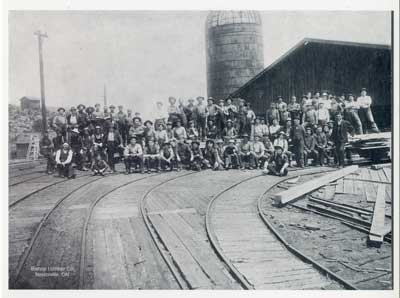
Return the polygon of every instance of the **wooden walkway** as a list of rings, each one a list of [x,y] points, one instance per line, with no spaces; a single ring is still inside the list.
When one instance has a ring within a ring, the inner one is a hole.
[[[257,199],[268,189],[283,178],[269,176],[263,176],[244,182],[220,195],[210,210],[210,225],[221,252],[254,289],[265,289],[272,290],[283,289],[287,290],[310,289],[341,289],[337,283],[326,277],[309,264],[305,263],[289,252],[266,226],[257,213]]]

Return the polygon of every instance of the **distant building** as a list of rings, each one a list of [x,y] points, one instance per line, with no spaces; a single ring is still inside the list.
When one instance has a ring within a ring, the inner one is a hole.
[[[15,143],[16,147],[16,158],[19,159],[26,159],[30,142],[31,142],[31,134],[22,134],[18,135]]]
[[[392,96],[392,51],[389,45],[370,44],[328,40],[312,39],[306,38],[269,66],[250,80],[236,91],[229,95],[234,98],[241,97],[250,102],[256,114],[264,116],[266,110],[272,101],[279,95],[283,96],[286,102],[294,95],[300,100],[303,93],[309,91],[313,92],[327,90],[331,93],[337,95],[352,93],[357,97],[360,93],[360,89],[365,87],[373,100],[372,109],[377,123],[380,128],[391,128]]]
[[[33,97],[29,97],[25,96],[20,99],[21,109],[22,110],[26,110],[24,109],[31,110],[40,110],[40,99]]]

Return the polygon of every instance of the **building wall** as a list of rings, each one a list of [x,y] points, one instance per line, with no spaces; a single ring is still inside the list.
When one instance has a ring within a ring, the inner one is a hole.
[[[26,110],[24,109],[33,110],[40,110],[40,100],[35,100],[27,98],[22,98],[21,101],[21,110]]]
[[[300,100],[301,95],[308,91],[314,91],[328,90],[336,95],[352,93],[358,95],[362,87],[366,87],[373,100],[373,105],[372,109],[379,127],[386,128],[391,128],[391,100],[392,96],[391,59],[391,50],[377,47],[371,47],[309,43],[300,47],[248,85],[233,93],[232,97],[241,97],[252,103],[257,114],[264,114],[269,105],[278,95],[282,95],[287,103],[293,94]]]
[[[225,99],[230,94],[235,91],[261,71],[263,68],[263,45],[261,25],[249,23],[250,24],[240,23],[238,24],[227,24],[208,28],[206,40],[207,48],[207,86],[208,96],[220,99]]]

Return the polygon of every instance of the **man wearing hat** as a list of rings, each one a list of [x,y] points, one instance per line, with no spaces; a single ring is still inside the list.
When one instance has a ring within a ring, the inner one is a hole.
[[[229,120],[229,119],[233,121],[235,119],[237,112],[237,107],[233,104],[232,103],[232,99],[230,98],[228,98],[224,107],[224,111],[225,119]]]
[[[158,123],[155,130],[155,140],[158,145],[162,148],[164,143],[169,141],[168,135],[167,134],[166,127],[162,122],[158,122]],[[172,128],[172,125],[171,126]],[[172,135],[171,136],[172,138]]]
[[[85,112],[85,108],[86,108],[83,104],[79,104],[77,107],[78,110],[77,115],[77,123],[79,127],[80,130],[82,131],[84,127],[86,127],[88,124],[87,115]]]
[[[265,174],[269,174],[277,176],[285,176],[288,174],[288,170],[289,162],[287,155],[283,152],[283,148],[279,146],[275,146],[274,148],[274,152],[270,157],[268,161],[266,161],[264,167],[268,168],[262,172]]]
[[[208,168],[213,168],[214,170],[218,169],[218,164],[216,161],[216,155],[215,144],[213,140],[207,140],[205,148],[203,150],[203,158],[204,158],[203,162],[206,166]]]
[[[309,105],[308,107],[307,105],[305,112],[303,113],[303,117],[302,122],[305,127],[308,126],[312,126],[316,124],[317,124],[318,119],[317,118],[317,112],[315,107],[313,106],[315,105]]]
[[[286,119],[281,119],[284,117],[283,112],[286,112],[287,110],[287,105],[284,101],[282,96],[280,94],[277,98],[276,102],[276,106],[279,112],[279,123],[283,123],[281,122],[285,120]]]
[[[239,167],[239,163],[238,150],[235,144],[235,140],[233,139],[229,139],[228,144],[225,148],[223,156],[224,156],[225,164],[225,169],[228,170],[232,168],[236,169]]]
[[[195,123],[197,119],[196,111],[196,107],[194,103],[196,101],[192,98],[189,98],[188,100],[188,104],[184,106],[183,104],[183,109],[186,119],[188,123],[192,121],[195,125]]]
[[[206,135],[207,139],[216,139],[218,137],[219,133],[217,126],[216,126],[214,121],[210,118],[208,121],[206,131]]]
[[[224,166],[224,152],[225,148],[224,145],[224,141],[221,139],[217,139],[215,143],[215,155],[216,167],[214,167],[214,170],[222,170]]]
[[[252,154],[255,161],[255,168],[263,168],[266,160],[267,160],[267,156],[265,154],[265,147],[263,143],[261,142],[261,138],[259,135],[255,135],[254,137],[254,141],[252,145],[252,147],[251,154]]]
[[[317,123],[322,126],[326,124],[330,119],[330,114],[326,104],[323,103],[325,102],[320,102],[318,105],[318,110],[316,111],[317,115]]]
[[[313,163],[311,164],[316,165],[318,158],[318,153],[315,147],[316,146],[316,142],[315,137],[312,131],[311,127],[307,127],[306,130],[306,135],[304,141],[304,158],[305,166],[308,166],[308,159],[311,158]]]
[[[374,133],[379,133],[379,130],[374,120],[374,119],[371,108],[372,103],[372,99],[368,94],[367,96],[367,92],[366,88],[362,88],[360,96],[357,99],[357,103],[360,109],[359,108],[359,113],[361,120],[363,128],[363,132],[367,134],[367,129],[369,129]]]
[[[177,120],[181,120],[182,122],[181,115],[181,109],[176,104],[176,98],[175,98],[171,96],[171,97],[168,98],[169,104],[168,108],[167,106],[168,117],[168,121],[170,121],[174,124]]]
[[[204,158],[202,152],[200,148],[200,142],[196,140],[195,140],[191,142],[191,149],[192,155],[190,160],[191,162],[191,169],[195,170],[196,171],[200,171],[205,163],[204,162]]]
[[[96,116],[94,114],[95,109],[93,107],[89,106],[90,107],[87,107],[85,111],[86,111],[87,123],[89,126],[91,134],[94,130],[95,125],[96,127]]]
[[[93,115],[94,115],[96,119],[102,119],[104,118],[104,114],[101,110],[101,108],[100,104],[96,103],[95,105],[95,109],[93,113]]]
[[[106,147],[108,159],[107,160],[111,170],[113,173],[115,170],[115,163],[114,158],[116,153],[119,153],[121,157],[122,156],[123,146],[123,140],[118,130],[115,129],[115,126],[110,126],[108,130],[104,135],[104,143]]]
[[[65,109],[62,107],[61,107],[57,109],[58,113],[55,117],[54,117],[52,122],[53,126],[53,127],[56,131],[57,129],[61,131],[63,135],[65,135],[67,123],[67,121],[65,113]]]
[[[77,125],[78,125],[78,116],[76,108],[74,106],[70,108],[70,111],[66,116],[68,126],[73,127]]]
[[[183,127],[180,119],[178,119],[175,123],[175,128],[172,130],[174,130],[173,137],[177,139],[178,140],[185,140],[187,137],[187,133],[185,128]]]
[[[114,122],[116,119],[116,114],[115,107],[114,105],[110,105],[109,110],[110,108],[109,115]]]
[[[147,173],[151,173],[152,168],[153,169],[157,172],[160,172],[160,148],[158,144],[159,143],[156,143],[154,138],[149,138],[144,148],[144,161],[147,171]]]
[[[301,107],[297,100],[296,96],[292,96],[290,102],[287,107],[288,112],[289,112],[291,120],[292,119],[294,119],[294,117],[300,117],[301,115]],[[306,97],[304,94],[303,97]]]
[[[249,141],[249,135],[247,134],[243,134],[242,137],[242,142],[240,143],[239,150],[239,163],[241,167],[241,169],[253,169],[254,165],[254,156],[252,153],[252,147]]]
[[[89,128],[90,127],[85,127],[84,129],[83,127],[82,144],[82,155],[83,169],[87,168],[86,165],[90,165],[92,164],[93,150],[93,140],[91,132]]]
[[[207,106],[204,102],[204,97],[200,96],[196,97],[197,103],[195,112],[197,119],[197,127],[199,131],[199,135],[202,140],[204,140],[206,136],[206,131],[208,111]]]
[[[273,121],[276,120],[277,120],[279,124],[280,120],[280,114],[276,104],[277,103],[271,102],[270,107],[266,112],[266,117],[267,123],[268,125],[272,125]]]
[[[179,139],[181,140],[177,140],[177,146],[176,144],[175,154],[178,166],[178,170],[180,170],[183,168],[190,168],[191,162],[193,159],[193,154],[190,146],[186,143],[185,143],[183,139]],[[173,142],[172,140],[172,145],[175,141],[175,138]]]
[[[117,124],[118,129],[119,133],[122,138],[123,142],[124,147],[125,146],[127,141],[127,136],[126,119],[126,115],[123,109],[123,107],[124,106],[120,105],[118,107],[118,112],[115,113],[115,117],[114,118]]]
[[[132,165],[136,171],[137,166],[139,166],[140,173],[144,173],[143,162],[143,151],[142,147],[138,142],[137,144],[137,140],[135,136],[132,136],[129,143],[125,148],[124,153],[124,159],[126,170],[126,174],[130,174],[132,171]]]
[[[226,125],[223,131],[223,136],[225,140],[233,139],[237,138],[238,134],[236,129],[233,125],[233,121],[230,119],[228,119],[226,123]]]
[[[75,174],[73,172],[72,164],[73,152],[70,148],[69,144],[68,143],[64,143],[60,149],[56,152],[55,160],[58,172],[58,177],[60,177],[75,178]]]
[[[157,101],[156,104],[155,109],[153,113],[154,124],[156,129],[161,122],[165,127],[168,117],[168,113],[166,110],[162,101]]]
[[[350,122],[344,120],[341,113],[336,114],[336,120],[334,124],[332,135],[333,142],[335,147],[336,159],[338,163],[338,168],[343,168],[345,164],[345,146],[348,141],[348,136],[349,132],[354,137],[354,129]],[[347,158],[351,159],[350,151],[347,151]]]
[[[188,123],[188,127],[187,134],[188,138],[192,140],[198,140],[199,136],[199,134],[197,128],[195,126],[194,120],[190,120]]]
[[[147,144],[150,139],[151,139],[155,140],[156,136],[156,134],[155,130],[153,126],[153,122],[149,120],[146,120],[144,123],[144,134],[145,144]]]
[[[164,142],[160,151],[160,165],[162,170],[166,170],[168,167],[171,172],[174,168],[177,168],[175,155],[170,142]]]
[[[243,99],[239,99],[239,103],[237,117],[238,117],[237,122],[237,128],[238,134],[241,134],[245,133],[246,120],[247,112],[247,107],[245,104],[245,100]]]
[[[134,117],[133,120],[133,125],[130,127],[129,132],[129,138],[136,137],[137,141],[137,143],[142,143],[142,140],[144,136],[145,127],[142,125],[141,118],[139,117]]]
[[[48,131],[45,131],[42,138],[39,143],[40,153],[41,155],[47,159],[47,163],[46,172],[48,174],[52,174],[54,169],[55,163],[53,153],[53,145],[49,137]]]
[[[305,134],[306,136],[305,127],[300,124],[300,120],[298,117],[294,118],[294,123],[292,129],[290,138],[291,138],[293,145],[296,161],[296,165],[299,167],[303,168],[304,166],[304,144]]]
[[[73,157],[72,162],[76,164],[78,170],[83,170],[82,153],[82,139],[80,135],[80,133],[77,127],[74,127],[71,131],[70,137],[69,139],[69,143],[73,152]],[[85,170],[87,170],[86,167]]]
[[[344,119],[348,121],[352,124],[355,129],[355,133],[358,135],[362,134],[363,132],[361,120],[360,120],[358,112],[360,107],[359,106],[354,97],[352,94],[348,94],[347,98],[345,99],[344,106]]]
[[[321,167],[325,164],[325,159],[327,159],[328,158],[327,153],[328,145],[328,141],[327,137],[323,131],[323,126],[319,125],[318,126],[315,135],[315,149],[317,150],[318,154],[318,162]]]

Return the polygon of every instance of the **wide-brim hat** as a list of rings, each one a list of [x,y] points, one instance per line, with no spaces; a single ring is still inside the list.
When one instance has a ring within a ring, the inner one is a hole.
[[[76,110],[76,109],[73,105],[70,109],[71,111]]]
[[[101,128],[98,124],[97,126],[96,124],[95,129],[100,129]]]
[[[170,145],[172,144],[169,142],[165,142],[164,141],[163,146]]]
[[[281,99],[279,98],[283,99],[283,96],[279,95],[278,94],[277,99]]]
[[[86,112],[90,113],[88,112],[93,112],[95,109],[92,107],[88,107],[86,108]]]
[[[70,146],[67,142],[63,143],[62,147],[63,146],[65,146],[70,147]]]
[[[368,90],[364,87],[360,89],[362,90],[360,91],[366,91]]]
[[[164,123],[163,122],[159,122],[157,125],[157,127],[162,126],[163,129],[167,128],[166,127]]]
[[[97,103],[96,102],[95,107],[100,106],[100,105],[101,104]]]
[[[208,97],[208,100],[210,100],[214,101],[214,98],[212,97]]]
[[[144,125],[147,125],[147,123],[151,123],[149,124],[153,125],[153,122],[149,120],[146,120],[144,123]]]
[[[249,135],[246,133],[245,133],[240,136],[243,138],[247,137],[248,139]]]
[[[230,119],[229,119],[225,122],[234,122]]]
[[[198,100],[204,100],[204,97],[203,96],[199,96],[195,98]]]
[[[82,107],[84,110],[86,108],[85,105],[81,104],[80,103],[77,107],[77,109],[80,109]]]
[[[280,134],[278,135],[282,135],[286,137],[288,135],[284,132],[282,131],[278,133]]]
[[[192,98],[189,98],[188,101],[189,102],[193,102],[196,101]]]
[[[174,124],[170,121],[168,121],[166,125],[172,125]]]
[[[132,118],[132,121],[135,121],[136,119],[140,121],[143,120],[139,117],[136,116]]]
[[[73,131],[71,132],[79,133],[79,130],[77,128],[75,128],[71,130]]]
[[[233,139],[229,139],[229,141],[227,142],[231,143],[235,143],[235,140]]]
[[[191,141],[191,144],[198,144],[196,145],[200,146],[200,142],[196,140]]]
[[[114,105],[110,105],[109,108],[115,108],[115,106]]]
[[[279,145],[274,145],[274,149],[279,149],[283,150],[283,147]]]
[[[217,143],[223,143],[225,142],[221,139],[217,139],[216,142]]]
[[[215,144],[215,141],[212,139],[208,139],[207,138],[206,143],[211,143]]]
[[[65,108],[61,107],[60,106],[57,110],[59,113],[62,109],[65,113]]]

